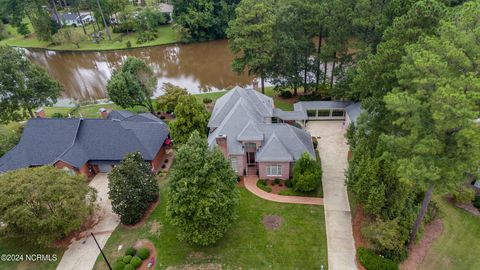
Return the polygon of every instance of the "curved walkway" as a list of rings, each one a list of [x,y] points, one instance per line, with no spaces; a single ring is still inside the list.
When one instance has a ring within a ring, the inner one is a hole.
[[[306,128],[313,136],[318,137],[320,156],[321,156],[323,173],[322,182],[324,191],[326,230],[327,234],[328,266],[329,270],[352,270],[357,269],[355,261],[355,249],[352,229],[351,214],[347,190],[345,183],[345,170],[347,167],[347,159],[348,147],[344,135],[346,130],[340,121],[309,121]]]
[[[308,197],[292,196],[286,196],[269,193],[260,189],[256,186],[257,180],[258,182],[258,177],[254,176],[245,176],[244,179],[244,183],[247,190],[248,190],[257,196],[266,200],[282,203],[302,204],[313,205],[323,205],[323,198]]]

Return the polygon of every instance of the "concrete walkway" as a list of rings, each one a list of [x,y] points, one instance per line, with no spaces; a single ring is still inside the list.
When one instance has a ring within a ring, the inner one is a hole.
[[[98,174],[90,183],[89,185],[97,190],[97,204],[98,206],[95,214],[99,216],[100,222],[90,230],[80,233],[80,239],[72,241],[57,267],[57,270],[87,270],[92,269],[100,252],[89,232],[93,232],[100,246],[103,248],[111,234],[119,223],[119,218],[116,214],[112,212],[110,200],[108,198],[108,179],[106,174]]]
[[[356,269],[355,256],[356,253],[354,243],[351,219],[351,215],[347,192],[347,188],[345,185],[345,170],[347,166],[347,159],[348,147],[344,138],[345,130],[341,122],[335,121],[312,121],[307,124],[307,130],[314,136],[318,137],[320,155],[322,163],[323,177],[322,181],[324,194],[326,227],[327,237],[328,265],[330,270],[345,270]]]
[[[258,177],[254,176],[245,176],[244,179],[244,183],[247,190],[248,190],[257,196],[266,200],[282,203],[300,204],[317,205],[323,205],[323,199],[321,198],[310,197],[290,196],[286,196],[269,193],[260,189],[256,186],[257,180],[258,182]]]

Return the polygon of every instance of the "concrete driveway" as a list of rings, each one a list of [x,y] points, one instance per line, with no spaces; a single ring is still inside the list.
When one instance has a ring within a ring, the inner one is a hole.
[[[80,239],[74,239],[69,246],[67,250],[64,254],[56,270],[87,270],[92,269],[100,252],[89,232],[93,232],[100,246],[103,248],[114,229],[116,228],[120,221],[118,215],[112,212],[111,203],[108,197],[108,181],[107,174],[99,174],[93,178],[89,185],[97,190],[97,206],[95,213],[99,218],[99,222],[90,230],[80,233]]]
[[[318,137],[320,155],[322,164],[323,176],[322,182],[324,194],[324,203],[326,223],[328,258],[328,265],[330,270],[345,270],[356,269],[355,256],[356,253],[354,243],[351,219],[351,214],[345,182],[345,170],[347,167],[348,146],[344,137],[345,129],[342,122],[336,121],[309,121],[306,128],[313,136]]]

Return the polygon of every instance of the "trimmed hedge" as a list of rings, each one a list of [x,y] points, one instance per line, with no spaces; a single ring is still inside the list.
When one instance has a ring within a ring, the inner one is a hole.
[[[123,257],[122,260],[125,264],[129,264],[132,258],[132,257],[131,255],[127,255]]]
[[[142,263],[142,259],[140,257],[136,256],[135,256],[131,259],[130,264],[136,268],[138,268]]]
[[[115,262],[112,268],[114,270],[124,270],[124,268],[126,265],[123,261],[119,260],[120,261]]]
[[[209,104],[213,102],[214,101],[210,98],[206,97],[207,98],[203,98],[203,103],[205,104]]]
[[[128,255],[133,256],[137,253],[136,252],[135,248],[131,247],[128,247],[125,251],[125,255]]]
[[[272,188],[268,186],[267,180],[261,179],[258,181],[257,182],[257,187],[266,192],[272,192]]]
[[[124,268],[124,270],[135,270],[136,268],[131,264],[127,264]]]
[[[358,257],[361,264],[368,270],[398,270],[399,268],[398,264],[391,260],[381,257],[372,251],[362,247],[359,247],[357,250]]]
[[[150,252],[147,248],[143,247],[141,248],[137,251],[137,255],[140,259],[144,260],[148,258],[150,256]]]

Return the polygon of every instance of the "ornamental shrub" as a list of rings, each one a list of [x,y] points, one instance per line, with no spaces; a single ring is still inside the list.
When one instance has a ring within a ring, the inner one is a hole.
[[[391,260],[381,257],[373,252],[369,250],[362,247],[361,247],[357,249],[357,253],[359,258],[360,263],[368,270],[397,270],[399,269],[398,264]]]
[[[312,159],[308,153],[303,153],[300,159],[296,161],[293,171],[293,186],[294,190],[302,192],[309,192],[315,190],[318,186],[321,180],[322,175],[322,171],[320,166],[318,162],[314,159]]]
[[[142,44],[147,42],[152,41],[158,38],[158,34],[154,31],[141,31],[143,32],[139,32],[137,38],[137,44]]]
[[[293,187],[293,184],[291,180],[289,179],[290,180],[285,180],[285,186],[289,188]]]
[[[208,104],[212,103],[212,99],[210,98],[204,98],[203,101],[204,104]]]
[[[142,263],[142,259],[140,257],[136,256],[135,256],[131,259],[130,264],[136,268],[138,268]]]
[[[125,251],[125,255],[128,255],[133,256],[137,253],[136,252],[135,248],[131,247],[128,247]]]
[[[147,248],[143,247],[139,249],[138,248],[137,255],[137,256],[143,260],[147,259],[150,255],[150,251]]]
[[[136,268],[131,264],[127,264],[124,268],[124,270],[135,270]]]
[[[132,258],[132,257],[131,255],[127,255],[123,257],[122,260],[125,264],[129,264]]]
[[[475,193],[473,189],[464,186],[460,186],[453,194],[452,193],[454,201],[458,204],[468,204],[472,202],[475,198]]]
[[[286,91],[282,91],[280,94],[281,97],[286,99],[294,97],[293,96],[293,95],[290,91],[284,90]]]
[[[114,270],[124,270],[125,265],[126,265],[123,261],[119,260],[120,261],[115,262],[112,268]]]

